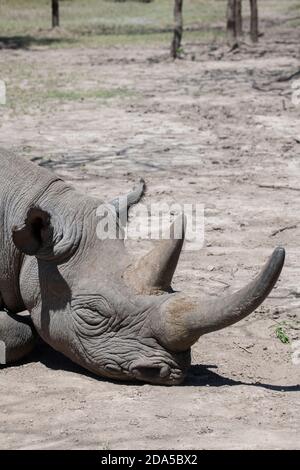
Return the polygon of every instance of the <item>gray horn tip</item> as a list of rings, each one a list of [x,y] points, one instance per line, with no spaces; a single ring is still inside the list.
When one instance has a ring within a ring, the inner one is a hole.
[[[285,259],[285,249],[282,247],[280,246],[275,248],[272,255],[271,256],[271,262],[273,261],[276,266],[281,269],[284,263]]]

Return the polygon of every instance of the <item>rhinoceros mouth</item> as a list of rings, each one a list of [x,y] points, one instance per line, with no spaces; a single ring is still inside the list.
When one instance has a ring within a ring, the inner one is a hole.
[[[155,365],[151,363],[147,363],[140,361],[139,363],[135,362],[130,369],[130,373],[136,380],[155,384],[159,384],[172,385],[179,384],[184,381],[188,367],[184,367],[180,368],[178,366],[172,367],[166,364]]]
[[[134,366],[127,369],[121,367],[109,365],[105,366],[100,366],[90,360],[83,364],[82,360],[74,360],[87,369],[98,377],[104,377],[113,381],[134,382],[138,382],[149,383],[155,385],[180,385],[185,379],[189,367],[188,366],[181,368],[174,367],[172,368],[166,365],[158,366],[151,366],[150,364],[147,366]]]

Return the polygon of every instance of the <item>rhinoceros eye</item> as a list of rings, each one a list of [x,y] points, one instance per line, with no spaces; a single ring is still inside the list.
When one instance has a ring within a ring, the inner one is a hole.
[[[72,308],[76,310],[79,309],[83,309],[86,311],[90,311],[91,316],[99,315],[106,317],[110,317],[114,315],[115,311],[112,305],[108,302],[106,298],[100,295],[91,296],[89,295],[82,295],[75,298],[72,303]]]
[[[82,296],[74,298],[71,305],[72,319],[75,330],[80,337],[96,337],[101,335],[111,329],[116,322],[116,312],[107,300],[101,296]]]

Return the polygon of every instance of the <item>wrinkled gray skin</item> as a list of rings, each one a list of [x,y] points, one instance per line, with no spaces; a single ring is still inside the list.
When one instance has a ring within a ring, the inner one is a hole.
[[[148,257],[136,262],[129,258],[122,239],[102,240],[96,236],[96,227],[100,220],[96,212],[102,201],[80,194],[50,172],[0,149],[0,215],[1,219],[0,252],[0,363],[8,364],[21,358],[32,349],[36,332],[51,346],[82,366],[98,375],[121,380],[136,379],[153,383],[170,385],[180,383],[184,378],[190,364],[190,347],[201,335],[239,321],[257,307],[269,293],[278,278],[284,260],[284,249],[277,249],[262,274],[246,288],[226,299],[212,303],[195,301],[171,290],[170,284],[177,262],[182,243],[174,240],[165,242]],[[28,319],[15,315],[26,310],[30,312],[33,327]],[[143,191],[130,194],[132,204],[138,201]],[[106,206],[110,217],[114,216],[113,207],[118,203]]]

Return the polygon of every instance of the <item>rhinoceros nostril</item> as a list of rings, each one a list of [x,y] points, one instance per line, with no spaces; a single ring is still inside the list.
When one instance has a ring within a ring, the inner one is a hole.
[[[169,376],[171,371],[169,366],[166,365],[164,366],[160,369],[160,377],[165,378],[165,377]]]

